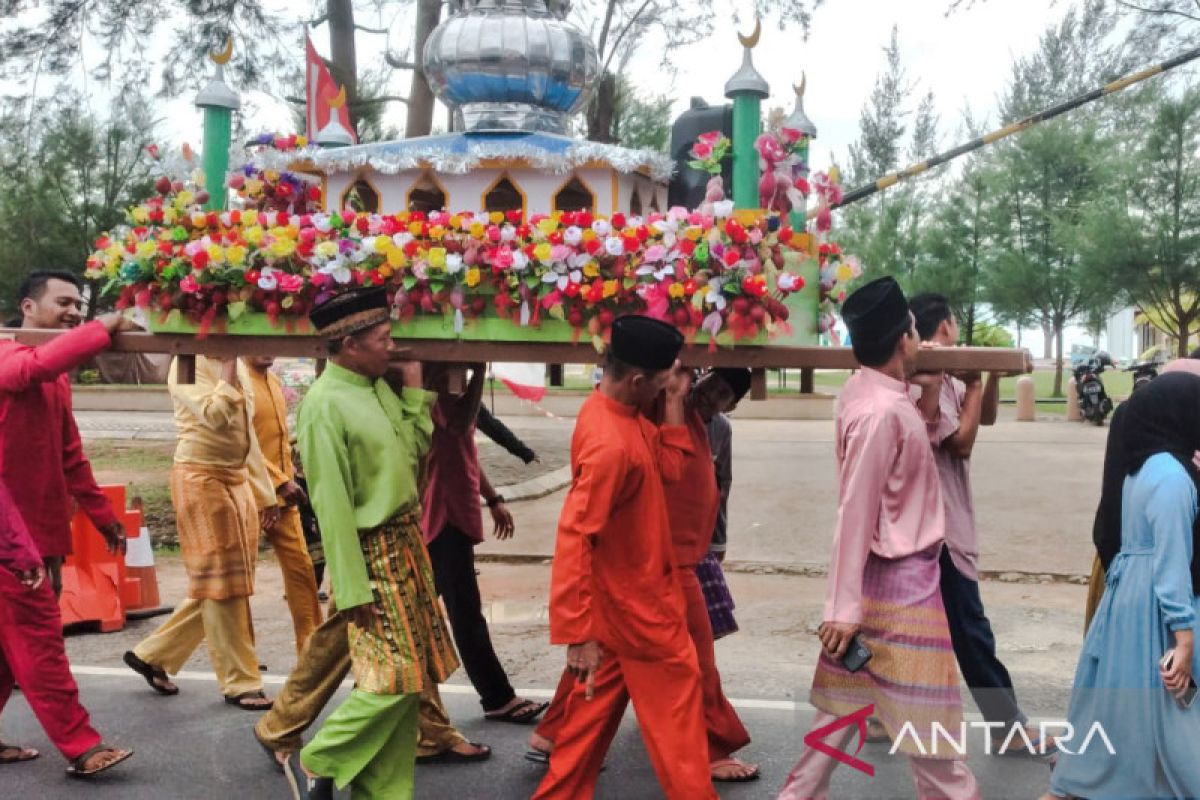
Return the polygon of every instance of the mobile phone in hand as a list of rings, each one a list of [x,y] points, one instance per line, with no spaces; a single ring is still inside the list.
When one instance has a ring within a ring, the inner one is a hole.
[[[841,660],[842,666],[850,672],[854,673],[860,670],[871,659],[872,654],[862,641],[859,634],[855,634]]]
[[[1183,709],[1189,709],[1194,703],[1200,690],[1195,681],[1194,677],[1189,677],[1189,685],[1183,696],[1175,698],[1178,705]],[[1159,663],[1162,670],[1170,670],[1173,664],[1174,654],[1174,650],[1168,650]]]

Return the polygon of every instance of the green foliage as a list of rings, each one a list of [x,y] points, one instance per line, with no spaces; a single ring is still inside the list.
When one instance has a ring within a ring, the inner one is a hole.
[[[613,124],[615,140],[625,147],[651,149],[665,154],[668,150],[672,120],[671,113],[673,99],[667,95],[648,96],[639,94],[627,79],[622,77],[618,79],[617,92],[617,111]]]
[[[145,146],[153,141],[154,125],[145,99],[133,92],[121,97],[102,119],[80,112],[85,105],[79,96],[63,95],[27,129],[23,105],[9,105],[0,116],[0,308],[11,313],[15,305],[14,293],[19,282],[31,269],[67,269],[81,274],[96,237],[124,220],[124,209],[151,193],[153,178],[144,155]]]
[[[972,341],[963,343],[981,347],[1013,348],[1015,344],[1013,337],[1002,327],[993,323],[981,322],[976,324]]]

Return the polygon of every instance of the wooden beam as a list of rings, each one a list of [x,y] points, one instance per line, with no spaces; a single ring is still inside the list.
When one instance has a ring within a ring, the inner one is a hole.
[[[264,355],[321,358],[327,357],[324,340],[308,336],[246,336],[213,334],[203,338],[180,334],[154,334],[138,332],[117,334],[112,351],[181,354],[199,354],[222,357]],[[553,364],[595,364],[599,355],[590,343],[573,344],[563,343],[438,340],[397,338],[397,344],[412,358],[423,361],[470,363],[501,361]],[[680,356],[684,364],[695,367],[706,366],[842,370],[859,368],[850,348],[826,347],[744,346],[709,349],[707,344],[693,343],[686,346]],[[1032,358],[1026,349],[957,347],[921,350],[918,363],[921,370],[966,369],[1019,374],[1032,372]],[[38,345],[62,334],[62,330],[0,329],[0,337],[11,338],[29,345]]]

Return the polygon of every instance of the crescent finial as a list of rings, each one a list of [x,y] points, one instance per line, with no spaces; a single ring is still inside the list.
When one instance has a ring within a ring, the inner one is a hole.
[[[337,94],[327,102],[331,108],[340,108],[346,103],[346,90],[345,86],[342,86]]]
[[[739,33],[738,36],[740,42],[746,49],[752,49],[758,44],[761,33],[761,19],[756,16],[756,23],[754,31],[751,35],[745,36]]]
[[[803,98],[806,86],[806,74],[802,71],[802,78],[799,84],[793,86],[795,93],[798,98]]]
[[[211,52],[210,57],[213,62],[219,65],[225,65],[231,58],[233,50],[232,38],[227,38],[222,50],[218,52]]]

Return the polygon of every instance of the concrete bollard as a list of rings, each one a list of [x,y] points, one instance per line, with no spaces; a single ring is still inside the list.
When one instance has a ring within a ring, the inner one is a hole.
[[[1067,399],[1067,412],[1066,416],[1068,421],[1081,421],[1082,417],[1076,383],[1072,380],[1067,383],[1066,391]]]
[[[1016,395],[1017,417],[1018,421],[1032,422],[1036,420],[1035,382],[1031,376],[1026,375],[1019,378],[1016,383]]]

